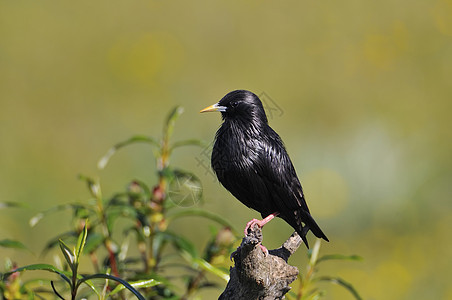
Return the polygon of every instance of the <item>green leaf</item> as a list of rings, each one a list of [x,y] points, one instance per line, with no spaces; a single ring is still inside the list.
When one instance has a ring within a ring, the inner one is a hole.
[[[28,249],[25,245],[18,241],[7,239],[3,239],[5,240],[0,240],[0,247],[10,248],[17,249],[21,249],[28,250]]]
[[[131,282],[129,282],[130,285],[136,289],[142,288],[146,288],[155,286],[160,284],[162,283],[154,279],[148,279],[146,280],[142,280]],[[109,296],[113,295],[125,289],[125,286],[123,285],[119,285],[115,287],[115,288],[110,294],[109,292]]]
[[[230,278],[229,279],[229,275],[222,270],[216,267],[215,267],[206,261],[200,258],[196,258],[193,262],[201,267],[201,269],[205,270],[217,276],[222,279],[226,282],[228,282]]]
[[[75,263],[78,264],[80,259],[80,257],[83,251],[84,246],[85,246],[88,233],[87,228],[88,220],[86,220],[85,223],[84,227],[78,238],[78,240],[75,249]]]
[[[64,240],[68,241],[69,240],[74,242],[75,243],[76,242],[77,234],[75,231],[70,231],[61,234],[49,240],[46,245],[42,252],[43,256],[44,255],[50,250],[57,246],[59,246],[59,240]]]
[[[164,231],[166,232],[160,232],[159,234],[164,237],[163,238],[166,242],[171,242],[175,248],[181,251],[184,251],[190,254],[190,256],[194,257],[198,257],[198,254],[195,247],[194,246],[190,241],[176,234],[169,231]]]
[[[94,213],[94,212],[88,205],[77,203],[71,203],[67,204],[64,204],[55,206],[45,211],[41,212],[37,214],[29,220],[29,223],[30,227],[34,227],[40,220],[49,214],[52,213],[65,210],[72,209],[75,211],[77,210],[84,209],[88,210],[90,212]]]
[[[193,257],[186,252],[181,255],[188,261],[191,262],[192,266],[196,269],[201,269],[209,272],[212,274],[217,276],[227,282],[229,281],[229,275],[222,270],[216,267],[215,267],[208,262],[203,259],[198,257]]]
[[[71,282],[67,275],[71,275],[69,274],[71,273],[60,270],[53,266],[48,264],[32,264],[34,265],[29,265],[15,269],[15,270],[8,272],[3,275],[3,280],[7,279],[10,275],[16,272],[20,272],[34,270],[48,271],[51,272],[56,273],[61,276],[64,280],[70,284]]]
[[[232,224],[222,217],[216,214],[200,209],[185,209],[178,212],[172,214],[167,217],[167,220],[170,221],[178,219],[184,217],[190,217],[197,216],[205,218],[213,221],[223,226],[223,227],[227,227],[230,228],[234,235],[238,236],[240,234],[233,228]]]
[[[188,146],[192,146],[207,147],[209,144],[204,141],[196,139],[188,139],[186,140],[178,141],[172,144],[172,145],[170,148],[170,152],[179,147]]]
[[[291,290],[284,296],[288,296],[287,298],[290,300],[293,298],[296,299],[297,295],[293,290]]]
[[[93,252],[104,242],[105,238],[102,234],[93,232],[95,233],[90,233],[90,234],[87,238],[86,243],[84,248],[84,252],[87,253],[91,253]]]
[[[34,291],[38,292],[38,288],[40,293],[41,292],[54,293],[44,287],[51,285],[52,280],[44,278],[43,279],[41,275],[41,278],[34,278],[29,280],[25,280],[22,285],[21,291]],[[34,298],[26,298],[29,299],[36,299]]]
[[[320,299],[325,296],[326,292],[324,290],[320,290],[317,288],[316,288],[311,289],[311,290],[303,292],[302,298],[300,299],[305,300],[316,300]]]
[[[123,217],[128,218],[132,220],[136,219],[137,214],[136,210],[127,204],[128,205],[116,206],[112,207],[112,206],[109,207],[106,219],[107,227],[109,232],[113,232],[113,226],[118,217]]]
[[[16,202],[0,202],[0,209],[12,207],[18,207],[22,208],[27,207],[27,205],[22,203]]]
[[[364,259],[360,256],[356,255],[350,255],[350,256],[338,254],[332,254],[330,255],[325,255],[319,258],[318,257],[317,263],[319,263],[323,261],[332,260],[345,260],[360,261]]]
[[[59,240],[59,245],[64,256],[72,271],[74,271],[74,269],[76,262],[74,252],[61,240]]]
[[[322,277],[317,278],[316,280],[320,281],[324,281],[339,285],[343,287],[349,291],[357,300],[363,300],[357,291],[351,284],[339,277],[322,276]]]
[[[136,143],[147,143],[158,147],[160,146],[158,142],[153,138],[148,136],[136,135],[122,142],[118,143],[108,150],[106,154],[99,160],[97,165],[99,169],[104,169],[111,157],[120,149],[128,145]]]
[[[92,178],[81,174],[78,175],[79,179],[84,180],[86,183],[91,194],[94,198],[99,200],[100,199],[102,198],[101,189],[99,182]]]
[[[96,294],[98,297],[98,299],[102,299],[101,296],[100,292],[96,289],[96,287],[91,280],[87,279],[88,280],[84,280],[83,283],[90,287]],[[77,275],[77,277],[79,280],[79,281],[83,279],[84,279],[84,277],[80,275]]]
[[[184,109],[182,107],[178,106],[176,106],[167,117],[166,125],[164,129],[164,135],[166,140],[169,140],[172,135],[174,128],[175,123],[179,116],[183,113]]]
[[[32,217],[29,221],[29,225],[30,227],[34,227],[45,215],[45,214],[41,212]]]
[[[95,275],[91,275],[84,277],[78,281],[77,285],[77,289],[80,284],[85,283],[85,285],[88,280],[94,279],[98,279],[98,278],[111,280],[119,282],[121,284],[135,295],[138,299],[142,300],[146,300],[137,290],[126,281],[120,278],[107,274],[93,274]]]
[[[309,264],[312,266],[314,266],[316,265],[320,249],[321,241],[318,237],[312,249],[308,253],[309,260]]]
[[[312,300],[319,300],[324,297],[325,293],[324,291],[317,291],[313,292],[309,299]]]

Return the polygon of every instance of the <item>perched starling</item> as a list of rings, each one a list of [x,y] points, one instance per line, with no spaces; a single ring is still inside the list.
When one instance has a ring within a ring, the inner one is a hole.
[[[200,111],[202,112],[219,111],[222,115],[223,123],[217,132],[211,158],[211,163],[220,183],[234,196],[245,205],[259,212],[264,219],[260,220],[252,219],[246,226],[245,233],[256,224],[261,227],[272,219],[277,216],[283,219],[296,230],[309,249],[306,237],[307,232],[311,230],[316,237],[329,241],[311,215],[305,200],[302,188],[292,163],[278,134],[270,127],[261,101],[254,93],[244,90],[237,90],[229,93],[217,103]]]

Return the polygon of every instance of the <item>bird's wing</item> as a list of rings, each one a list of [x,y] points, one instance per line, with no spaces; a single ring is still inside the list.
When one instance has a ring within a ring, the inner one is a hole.
[[[270,128],[270,133],[266,135],[271,139],[263,140],[260,144],[266,148],[260,152],[260,165],[262,169],[258,173],[265,185],[272,198],[273,205],[279,210],[281,217],[294,227],[303,239],[307,246],[306,234],[309,229],[313,232],[315,236],[328,240],[326,236],[312,217],[310,213],[304,197],[301,185],[291,161],[279,136]],[[302,222],[306,225],[302,227]]]
[[[282,142],[279,136],[270,127],[270,131],[268,135],[269,139],[265,139],[261,141],[262,150],[260,152],[259,163],[257,164],[259,168],[257,173],[262,179],[268,189],[272,191],[272,197],[276,200],[275,203],[282,212],[281,213],[302,209],[305,212],[309,213],[308,207],[304,198],[303,191],[295,170]]]

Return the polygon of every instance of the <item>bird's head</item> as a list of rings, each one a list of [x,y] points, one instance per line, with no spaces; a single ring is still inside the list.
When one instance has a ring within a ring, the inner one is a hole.
[[[267,124],[267,118],[261,100],[252,92],[245,90],[235,90],[226,95],[217,103],[203,109],[199,112],[210,112],[217,111],[222,113],[222,118],[225,120],[235,120],[244,122],[263,123]]]

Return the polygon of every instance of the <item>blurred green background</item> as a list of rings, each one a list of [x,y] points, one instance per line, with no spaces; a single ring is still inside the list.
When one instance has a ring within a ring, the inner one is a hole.
[[[159,136],[164,118],[173,105],[183,105],[185,112],[176,125],[175,139],[198,138],[210,142],[220,123],[220,114],[198,114],[199,110],[214,103],[232,89],[248,89],[258,94],[264,93],[271,125],[283,138],[303,184],[312,213],[332,241],[322,246],[322,253],[360,254],[364,262],[340,262],[324,266],[323,271],[341,276],[353,283],[365,299],[452,299],[452,242],[450,236],[452,225],[452,117],[452,0],[414,1],[222,1],[214,3],[202,1],[110,1],[1,1],[0,9],[0,202],[13,201],[28,203],[28,209],[0,209],[0,239],[16,239],[26,244],[35,254],[0,249],[0,260],[10,256],[21,265],[49,259],[36,258],[48,239],[70,225],[66,214],[55,215],[31,229],[26,221],[37,212],[58,204],[87,199],[85,185],[75,177],[80,173],[100,178],[105,194],[109,195],[123,188],[133,177],[152,183],[155,178],[153,157],[147,147],[138,145],[119,152],[105,170],[96,170],[97,160],[114,144],[135,134]],[[174,154],[172,165],[195,172],[204,182],[205,208],[229,219],[240,229],[251,218],[259,215],[244,207],[219,185],[204,166],[210,163],[201,148],[187,148]],[[278,220],[264,228],[266,247],[276,247],[292,232],[289,226]],[[206,222],[195,220],[177,230],[202,244],[207,241]],[[353,299],[346,291],[329,286],[327,299]],[[290,263],[302,266],[306,250],[301,247]]]

